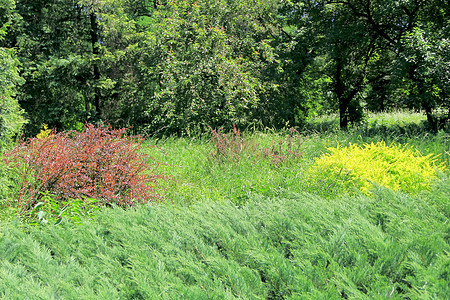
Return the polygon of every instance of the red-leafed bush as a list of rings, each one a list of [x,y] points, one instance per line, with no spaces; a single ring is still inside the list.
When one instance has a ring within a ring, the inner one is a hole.
[[[42,200],[43,195],[50,194],[61,202],[73,199],[94,198],[98,200],[98,205],[115,204],[124,207],[132,206],[136,204],[162,200],[157,192],[158,180],[166,177],[154,173],[158,165],[152,158],[139,152],[143,140],[139,137],[129,137],[125,135],[126,129],[120,129],[114,130],[109,127],[98,127],[88,124],[83,132],[74,131],[50,134],[44,137],[31,139],[18,144],[13,150],[6,154],[7,162],[17,168],[19,175],[20,187],[17,199],[19,207],[22,212],[30,211],[34,205]]]

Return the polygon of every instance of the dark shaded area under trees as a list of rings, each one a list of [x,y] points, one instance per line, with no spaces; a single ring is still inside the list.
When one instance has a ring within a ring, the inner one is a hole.
[[[363,121],[365,110],[384,111],[401,108],[420,110],[425,113],[431,130],[443,129],[450,120],[450,34],[449,7],[445,0],[406,0],[398,1],[364,0],[241,1],[184,0],[166,1],[84,0],[76,1],[54,0],[0,0],[0,81],[2,92],[0,107],[0,133],[2,138],[16,134],[24,122],[22,115],[28,120],[24,130],[26,135],[35,135],[44,123],[61,130],[80,129],[85,122],[108,122],[114,127],[132,127],[135,132],[149,135],[196,134],[210,127],[266,127],[301,126],[309,116],[339,112],[340,128]]]

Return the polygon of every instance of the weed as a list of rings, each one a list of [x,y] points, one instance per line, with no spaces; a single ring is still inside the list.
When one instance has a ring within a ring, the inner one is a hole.
[[[42,194],[41,202],[38,202],[29,212],[25,217],[26,223],[33,225],[42,224],[49,224],[58,225],[65,219],[72,222],[81,223],[81,217],[88,216],[92,217],[97,210],[101,209],[98,205],[98,200],[93,198],[72,199],[59,201],[55,199],[56,198],[47,192]]]
[[[210,154],[218,161],[230,161],[239,164],[240,160],[244,153],[250,153],[254,152],[257,145],[253,145],[248,142],[244,137],[239,128],[238,130],[233,123],[233,131],[227,134],[222,132],[222,128],[218,129],[211,129],[212,141],[215,145],[215,153]]]
[[[215,146],[215,151],[210,154],[216,162],[230,162],[236,165],[240,163],[243,158],[251,159],[255,165],[260,160],[269,160],[273,166],[277,166],[284,165],[287,161],[297,159],[301,157],[302,153],[301,149],[302,141],[300,134],[293,128],[289,129],[286,138],[282,139],[277,142],[273,142],[267,147],[263,147],[256,143],[254,139],[247,139],[242,132],[234,126],[232,131],[227,134],[221,132],[221,129],[211,129],[212,141]]]

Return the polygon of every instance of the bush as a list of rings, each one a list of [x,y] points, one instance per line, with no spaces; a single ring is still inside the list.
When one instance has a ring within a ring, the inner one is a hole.
[[[290,193],[280,197],[267,197],[252,195],[246,207],[238,207],[232,202],[199,201],[190,206],[154,205],[126,211],[118,209],[99,210],[93,219],[85,220],[78,226],[54,226],[18,228],[16,222],[5,222],[0,228],[0,296],[6,299],[260,299],[447,299],[450,294],[450,259],[448,239],[448,216],[426,199],[380,189],[374,192],[375,200],[364,197],[343,197],[331,201],[306,193]]]
[[[350,193],[355,190],[360,190],[365,194],[369,195],[374,185],[378,185],[386,187],[396,191],[400,190],[410,194],[415,194],[423,190],[429,190],[430,184],[437,176],[437,171],[444,171],[444,166],[441,164],[436,164],[436,157],[432,155],[423,156],[418,152],[407,146],[402,146],[394,144],[386,145],[384,141],[376,143],[366,144],[362,146],[351,144],[347,147],[327,148],[331,152],[316,159],[315,163],[310,170],[309,174],[317,183],[326,188]]]
[[[158,180],[165,177],[154,173],[157,163],[152,162],[152,158],[140,153],[142,139],[138,137],[125,137],[126,129],[113,130],[109,127],[98,127],[88,124],[83,132],[69,132],[45,134],[19,144],[11,151],[6,154],[8,164],[15,166],[18,173],[20,188],[16,203],[22,213],[28,213],[38,204],[45,201],[48,195],[62,205],[71,199],[97,199],[97,205],[115,204],[125,208],[136,204],[161,200],[161,196],[157,192]]]
[[[23,83],[23,78],[20,77],[19,72],[19,62],[15,55],[15,51],[11,49],[0,47],[0,150],[10,143],[11,138],[12,138],[21,131],[22,127],[26,121],[23,116],[23,111],[20,107],[16,98],[17,87]],[[2,0],[0,6],[0,43],[5,38],[7,31],[15,17],[15,0]]]

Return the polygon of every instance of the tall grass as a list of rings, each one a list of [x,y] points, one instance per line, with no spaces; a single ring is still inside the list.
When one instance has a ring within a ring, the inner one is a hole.
[[[191,202],[207,200],[219,201],[224,200],[232,200],[238,204],[245,203],[250,194],[255,193],[269,196],[282,194],[286,190],[298,192],[305,191],[326,196],[321,189],[317,190],[317,185],[313,185],[305,175],[317,157],[327,152],[329,147],[346,146],[353,144],[361,145],[383,141],[388,145],[395,143],[399,145],[408,145],[423,155],[437,155],[437,163],[441,163],[446,166],[450,166],[450,133],[443,131],[436,133],[430,133],[418,119],[420,115],[414,115],[408,119],[408,114],[403,112],[396,115],[375,115],[377,122],[373,122],[369,119],[375,125],[364,128],[357,127],[344,131],[328,130],[320,133],[312,130],[301,131],[301,155],[293,161],[289,161],[284,164],[274,165],[268,160],[255,161],[254,157],[243,156],[238,164],[229,163],[225,164],[216,162],[210,154],[216,151],[214,144],[206,137],[197,140],[170,138],[158,142],[159,148],[148,148],[149,153],[158,160],[168,162],[163,172],[169,174],[174,174],[175,181],[169,183],[166,187],[171,199],[176,202]],[[253,148],[265,148],[284,140],[287,132],[269,133],[256,132],[258,133],[244,133],[244,137]],[[403,118],[404,125],[418,124],[417,134],[408,132],[403,134],[396,129],[397,125],[393,122],[394,118]],[[377,127],[379,123],[392,125],[387,131],[385,127]],[[148,141],[153,146],[156,141]]]
[[[249,152],[243,151],[238,161],[218,159],[215,146],[209,138],[149,140],[143,150],[165,165],[160,166],[162,173],[172,175],[173,180],[164,183],[166,198],[165,204],[149,204],[126,210],[116,207],[97,210],[95,216],[83,217],[76,223],[64,220],[57,226],[51,225],[31,226],[15,220],[0,221],[0,298],[9,299],[298,299],[447,299],[450,294],[450,225],[449,132],[429,133],[419,123],[420,134],[398,135],[396,130],[371,130],[379,125],[351,129],[346,132],[310,130],[300,134],[301,155],[278,164],[269,156],[259,154],[286,140],[287,132],[244,133],[244,137],[251,146]],[[439,154],[438,160],[448,167],[429,189],[412,195],[377,186],[369,197],[360,193],[348,194],[331,192],[311,183],[306,174],[317,158],[328,152],[327,148],[351,143],[360,144],[381,141],[412,145],[423,154]]]

